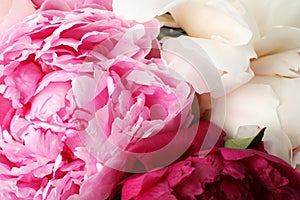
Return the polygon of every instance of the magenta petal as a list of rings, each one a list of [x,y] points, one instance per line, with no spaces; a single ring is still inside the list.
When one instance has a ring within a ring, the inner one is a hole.
[[[122,191],[122,199],[131,199],[139,195],[140,194],[142,194],[150,188],[156,185],[157,181],[166,173],[166,169],[162,170],[158,170],[148,174],[147,173],[141,176],[133,176],[129,178],[127,182],[125,182]],[[148,199],[150,197],[149,195]]]

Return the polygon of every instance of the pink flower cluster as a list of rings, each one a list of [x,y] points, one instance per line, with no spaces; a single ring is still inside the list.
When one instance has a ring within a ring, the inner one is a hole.
[[[134,164],[138,158],[132,161],[115,151],[127,152],[131,143],[142,138],[147,138],[158,133],[175,131],[188,127],[192,121],[191,106],[195,92],[189,84],[173,78],[164,67],[159,58],[151,58],[151,50],[159,31],[159,24],[156,20],[141,24],[123,20],[109,11],[87,8],[72,11],[48,10],[38,12],[8,31],[0,43],[0,158],[0,199],[105,199],[113,193],[126,171],[121,162]],[[127,172],[130,168],[126,165]]]

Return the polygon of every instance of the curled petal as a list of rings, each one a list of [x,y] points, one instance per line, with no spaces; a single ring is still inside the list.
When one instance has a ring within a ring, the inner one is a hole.
[[[251,67],[255,74],[260,75],[270,76],[274,76],[279,75],[279,76],[288,77],[292,78],[300,76],[300,54],[299,56],[300,49],[298,53],[297,50],[289,50],[291,51],[280,52],[282,53],[273,54],[262,57],[261,57],[257,60],[253,60],[251,63]]]
[[[29,118],[34,118],[36,117],[42,120],[45,120],[52,115],[59,111],[66,106],[66,102],[65,97],[67,93],[70,89],[71,87],[69,83],[63,83],[59,82],[61,83],[51,83],[41,92],[35,96],[32,102],[32,105],[31,110],[29,114]]]

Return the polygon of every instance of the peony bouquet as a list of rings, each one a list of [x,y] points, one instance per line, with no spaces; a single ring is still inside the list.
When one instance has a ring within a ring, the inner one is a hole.
[[[2,0],[0,9],[0,200],[39,200],[174,199],[246,199],[300,199],[300,129],[298,121],[300,110],[298,92],[300,71],[300,30],[299,15],[300,3],[295,0],[277,0],[261,2],[246,0],[170,0],[164,1],[120,0]]]

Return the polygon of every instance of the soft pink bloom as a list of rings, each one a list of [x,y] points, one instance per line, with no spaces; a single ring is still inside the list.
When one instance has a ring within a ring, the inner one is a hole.
[[[31,1],[29,0],[3,0],[1,1],[0,12],[0,40],[3,35],[10,27],[14,25],[18,22],[21,21],[27,16],[34,13],[35,9]]]
[[[33,96],[35,96],[52,82],[60,82],[61,79],[73,79],[77,72],[92,72],[101,65],[105,65],[104,61],[115,58],[119,55],[128,56],[134,59],[140,59],[145,57],[151,50],[152,42],[158,33],[157,22],[153,21],[143,24],[137,24],[133,22],[126,22],[115,16],[112,12],[94,9],[84,9],[72,12],[52,11],[45,11],[36,14],[26,20],[17,27],[7,32],[0,47],[0,66],[3,82],[4,96],[12,100],[14,107],[21,107],[29,102]]]
[[[176,140],[181,140],[184,135],[179,130],[189,127],[193,118],[191,108],[194,97],[194,91],[190,85],[172,77],[164,67],[157,59],[142,62],[128,57],[119,56],[116,60],[112,62],[109,66],[99,70],[95,70],[93,76],[80,76],[74,80],[73,86],[75,95],[79,105],[89,113],[95,113],[95,116],[89,121],[86,133],[81,134],[88,146],[90,151],[97,159],[113,168],[123,171],[137,172],[145,169],[138,169],[131,166],[132,162],[126,162],[125,158],[134,160],[142,158],[148,160],[144,164],[148,170],[158,163],[151,163],[155,161],[149,158],[159,156],[164,157],[167,152],[177,150],[178,155],[169,155],[170,160],[160,164],[165,165],[176,160],[186,149],[191,143],[193,139],[193,134],[189,139],[185,145],[172,145],[168,148],[161,147],[158,152],[152,154],[151,147],[145,145],[142,150],[143,154],[139,151],[135,152],[130,148],[137,142],[145,138],[149,138],[149,143],[155,143],[156,136],[171,131],[173,135],[180,134]],[[194,129],[194,136],[195,136],[197,129]],[[98,135],[94,132],[98,129]],[[150,150],[146,154],[144,150]],[[82,124],[85,123],[83,119]]]
[[[125,180],[122,192],[122,199],[141,199],[145,200],[150,199],[211,199],[281,199],[299,199],[300,195],[300,188],[299,184],[300,178],[300,173],[282,160],[278,158],[260,151],[250,149],[244,150],[239,149],[217,148],[204,157],[192,156],[183,161],[178,162],[168,167],[147,173],[134,175]]]
[[[126,175],[125,171],[133,170],[138,158],[125,153],[133,151],[131,143],[164,132],[171,132],[175,134],[182,129],[189,128],[192,120],[191,107],[194,96],[194,90],[189,84],[173,78],[166,69],[159,58],[151,58],[153,45],[157,44],[156,37],[159,31],[159,24],[156,20],[141,24],[131,21],[124,21],[109,11],[87,8],[67,12],[55,10],[40,11],[29,17],[6,33],[0,45],[0,101],[1,105],[0,116],[0,199],[105,199],[113,194],[119,181]]]
[[[107,10],[112,10],[112,0],[63,0],[65,1],[57,0],[31,0],[35,5],[35,6],[41,10],[60,10],[69,11],[80,8],[88,8],[86,7],[101,8]]]

